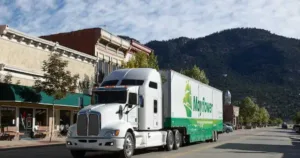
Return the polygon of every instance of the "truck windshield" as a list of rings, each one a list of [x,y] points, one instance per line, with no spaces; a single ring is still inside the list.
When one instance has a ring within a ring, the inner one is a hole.
[[[92,104],[99,104],[116,103],[126,103],[127,97],[127,91],[96,91],[95,93],[94,91],[92,98],[93,96]]]

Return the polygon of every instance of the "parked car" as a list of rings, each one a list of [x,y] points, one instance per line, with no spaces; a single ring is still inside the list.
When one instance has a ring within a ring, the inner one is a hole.
[[[300,133],[300,125],[299,124],[295,124],[294,126],[293,124],[293,130],[298,133]]]
[[[286,122],[282,123],[282,129],[288,129],[288,126]]]
[[[223,126],[223,132],[230,133],[228,132],[233,132],[233,127],[229,125],[224,123]]]

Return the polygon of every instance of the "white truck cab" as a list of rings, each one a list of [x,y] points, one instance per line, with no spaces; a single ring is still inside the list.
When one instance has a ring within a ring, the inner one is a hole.
[[[86,151],[118,151],[122,157],[131,157],[135,148],[142,148],[152,146],[159,146],[164,144],[166,132],[164,131],[159,131],[162,127],[162,115],[161,80],[160,73],[153,69],[141,68],[139,69],[121,69],[113,72],[105,78],[100,87],[94,89],[92,93],[92,104],[80,110],[78,113],[77,123],[71,126],[69,130],[66,147],[71,150],[71,152],[74,157],[80,157],[84,156]]]

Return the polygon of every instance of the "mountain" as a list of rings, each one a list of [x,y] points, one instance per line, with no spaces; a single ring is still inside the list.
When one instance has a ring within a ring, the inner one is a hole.
[[[161,69],[169,68],[179,71],[185,68],[189,68],[196,65],[205,70],[206,74],[210,81],[210,85],[222,90],[229,89],[231,92],[233,102],[247,96],[253,96],[258,104],[267,108],[272,117],[282,117],[289,120],[294,113],[300,109],[300,40],[285,37],[274,34],[267,30],[252,28],[236,28],[222,31],[200,38],[193,39],[182,37],[165,41],[151,41],[145,45],[153,49],[158,57],[159,64]],[[223,74],[227,74],[226,79]]]

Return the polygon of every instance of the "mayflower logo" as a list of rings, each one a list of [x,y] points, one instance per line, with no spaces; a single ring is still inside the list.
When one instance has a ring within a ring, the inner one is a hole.
[[[191,91],[191,86],[188,81],[187,81],[185,89],[185,95],[183,99],[183,103],[186,111],[187,117],[191,117],[192,113],[192,98],[191,100],[192,96]]]
[[[197,96],[192,96],[191,90],[191,86],[189,82],[187,81],[185,88],[185,94],[183,99],[183,103],[186,111],[187,117],[192,117],[192,111],[194,111],[199,112],[199,116],[201,116],[201,113],[212,113],[212,110],[213,104],[206,102],[204,96],[200,101]],[[193,101],[192,99],[193,97]]]

